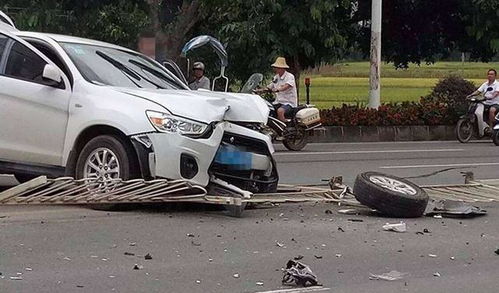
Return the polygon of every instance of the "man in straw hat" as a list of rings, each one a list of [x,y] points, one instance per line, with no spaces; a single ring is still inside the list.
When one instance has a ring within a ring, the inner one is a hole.
[[[276,94],[276,98],[274,102],[274,106],[277,110],[278,119],[285,122],[286,120],[285,115],[292,110],[292,108],[297,106],[297,92],[295,79],[294,75],[285,70],[289,68],[284,57],[278,57],[275,62],[271,65],[273,69],[276,74],[273,79],[271,84],[269,84],[266,88]]]

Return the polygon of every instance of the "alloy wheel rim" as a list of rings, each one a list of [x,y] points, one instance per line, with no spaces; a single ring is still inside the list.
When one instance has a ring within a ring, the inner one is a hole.
[[[369,177],[369,180],[373,183],[384,188],[400,193],[407,195],[416,195],[417,193],[416,189],[409,185],[405,183],[395,179],[383,176],[378,175],[374,175]]]
[[[101,147],[94,150],[87,158],[84,165],[83,174],[84,178],[88,178],[97,182],[102,182],[100,183],[106,185],[112,180],[120,178],[120,163],[117,158],[116,154],[108,148]]]

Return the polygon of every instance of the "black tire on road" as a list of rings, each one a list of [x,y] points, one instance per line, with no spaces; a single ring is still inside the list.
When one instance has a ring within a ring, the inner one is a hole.
[[[499,146],[499,130],[494,130],[493,133],[492,137],[493,141],[496,146]]]
[[[474,123],[468,118],[462,118],[458,120],[456,127],[456,136],[459,142],[464,143],[469,142],[469,141],[472,137],[474,133]]]
[[[299,151],[301,150],[307,145],[308,141],[308,135],[304,127],[297,127],[295,135],[288,137],[287,137],[283,140],[283,144],[288,150],[295,151]]]
[[[106,148],[112,151],[116,155],[119,165],[120,179],[127,180],[137,178],[139,171],[138,163],[134,154],[132,147],[126,143],[125,139],[119,136],[113,135],[101,135],[92,139],[84,146],[77,159],[75,177],[77,179],[82,179],[84,176],[84,167],[86,161],[93,151],[99,148]],[[93,204],[88,207],[97,210],[104,210],[108,211],[115,210],[124,210],[132,208],[130,204]]]
[[[366,172],[358,175],[355,182],[353,191],[356,198],[359,202],[369,207],[377,210],[381,213],[387,216],[394,217],[409,218],[420,217],[424,214],[429,198],[425,191],[415,184],[405,179],[394,176],[376,172]]]

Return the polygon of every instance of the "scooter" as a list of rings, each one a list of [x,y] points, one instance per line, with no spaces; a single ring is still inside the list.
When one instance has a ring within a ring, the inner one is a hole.
[[[456,128],[456,135],[458,140],[462,143],[466,143],[475,135],[477,139],[480,139],[491,135],[491,130],[487,122],[488,120],[488,115],[483,115],[489,113],[486,110],[486,105],[484,104],[485,98],[482,96],[478,97],[472,97],[467,99],[470,103],[468,109],[467,114],[461,116],[457,123]]]
[[[301,105],[291,110],[286,116],[287,120],[286,122],[280,121],[277,117],[277,110],[270,102],[266,100],[268,106],[270,111],[267,127],[268,133],[274,141],[282,141],[283,145],[289,150],[296,151],[300,151],[307,145],[309,136],[312,131],[322,126],[320,116],[319,110],[312,105]],[[265,93],[267,90],[256,90],[263,79],[263,75],[259,73],[256,73],[251,76],[243,87],[240,92],[245,93]]]
[[[499,112],[495,117],[495,123],[493,128],[492,139],[495,145],[498,146],[499,146]]]

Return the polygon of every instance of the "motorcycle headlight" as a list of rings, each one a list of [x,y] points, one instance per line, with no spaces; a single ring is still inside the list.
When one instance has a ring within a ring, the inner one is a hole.
[[[183,135],[200,135],[204,133],[209,125],[203,123],[180,117],[170,114],[153,111],[146,111],[147,116],[152,125],[159,131],[163,132],[172,133],[179,133]]]

